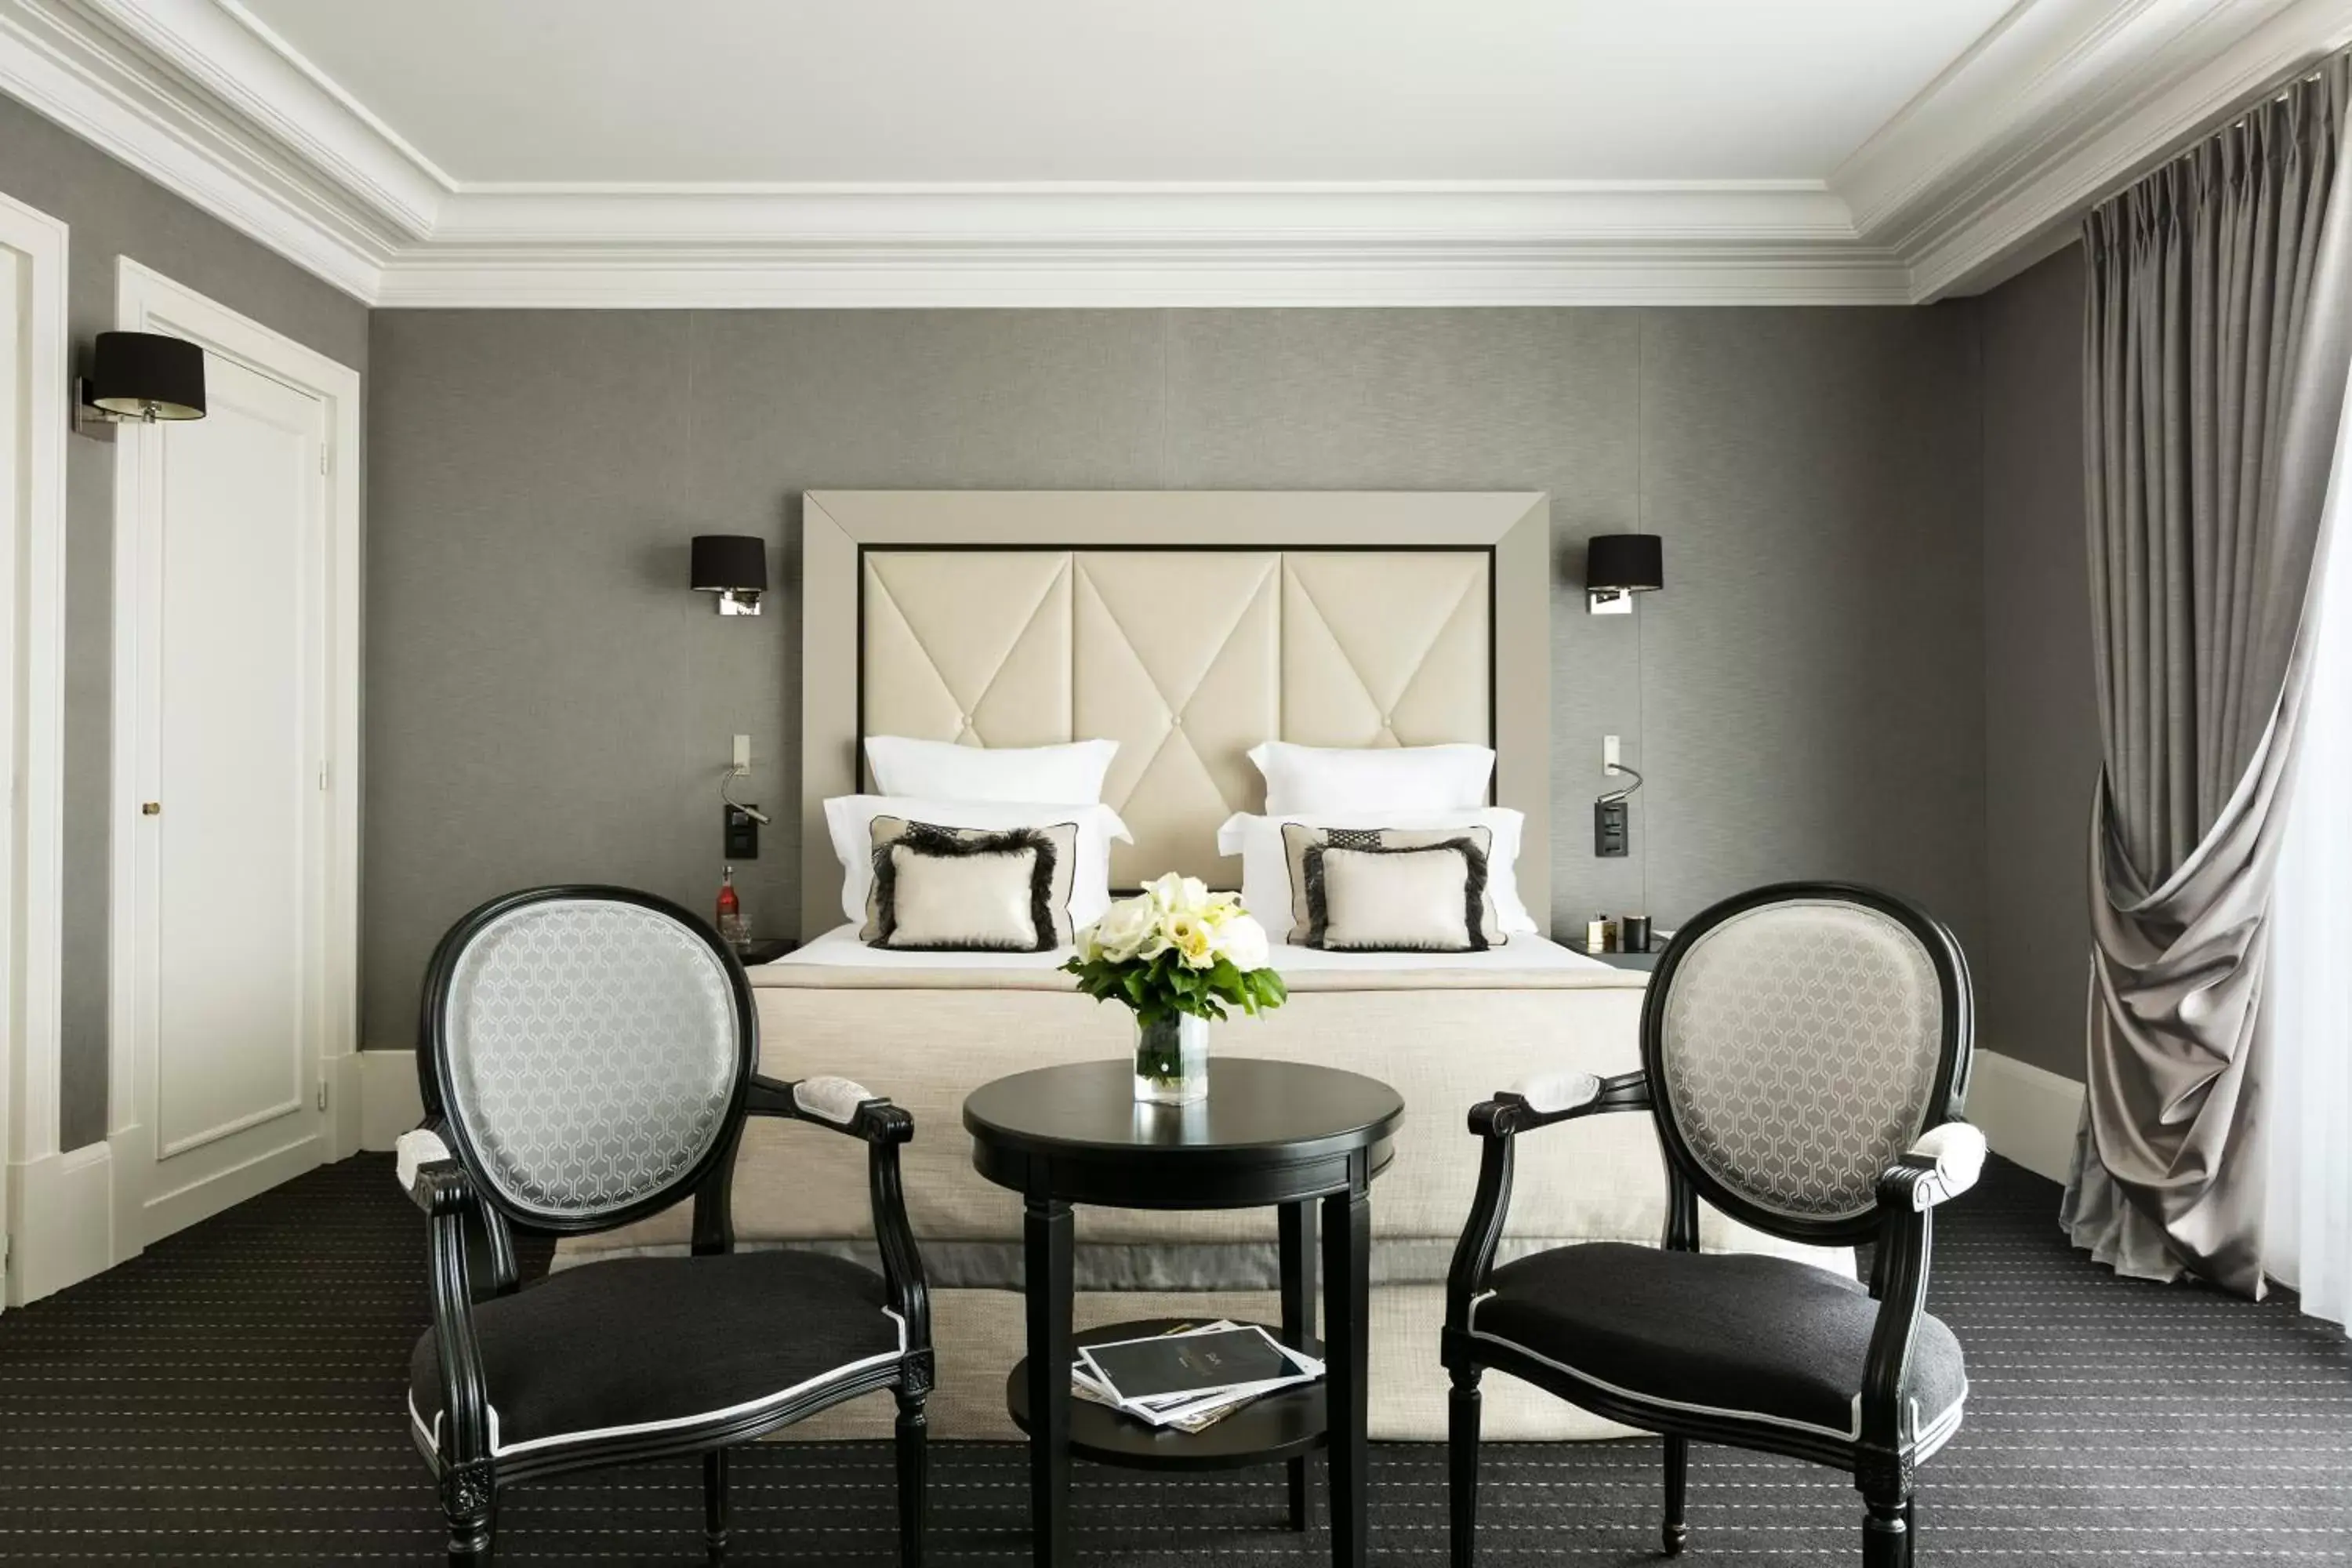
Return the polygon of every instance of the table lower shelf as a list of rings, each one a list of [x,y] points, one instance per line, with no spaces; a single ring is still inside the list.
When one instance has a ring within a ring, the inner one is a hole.
[[[1319,1381],[1264,1396],[1197,1434],[1154,1426],[1112,1408],[1072,1396],[1070,1453],[1100,1463],[1129,1468],[1208,1470],[1240,1468],[1289,1459],[1324,1447],[1328,1437],[1325,1383]],[[1186,1324],[1192,1320],[1160,1319],[1123,1322],[1077,1331],[1073,1344],[1083,1345],[1157,1335]],[[1006,1384],[1007,1407],[1013,1421],[1025,1433],[1032,1431],[1025,1358],[1010,1372]],[[1319,1358],[1322,1350],[1311,1343],[1303,1348]]]

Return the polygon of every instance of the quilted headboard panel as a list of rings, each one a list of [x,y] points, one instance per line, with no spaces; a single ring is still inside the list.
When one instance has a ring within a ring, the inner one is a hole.
[[[1028,746],[1072,740],[1071,569],[1067,552],[875,552],[866,557],[860,586],[864,647],[859,657],[865,733],[905,735],[984,746]]]
[[[1341,747],[1491,741],[1490,551],[1474,548],[1428,551],[866,550],[863,567],[862,731],[1008,747],[1103,736],[1120,742],[1104,796],[1126,818],[1136,842],[1114,849],[1114,884],[1129,888],[1170,868],[1230,886],[1239,868],[1216,852],[1216,826],[1234,811],[1262,809],[1263,784],[1245,752],[1266,738]]]
[[[1138,840],[1114,854],[1113,881],[1125,888],[1171,868],[1232,887],[1240,868],[1215,852],[1215,828],[1232,811],[1261,809],[1264,787],[1245,752],[1266,738],[1339,747],[1475,742],[1498,747],[1497,799],[1530,814],[1520,878],[1539,921],[1549,906],[1549,522],[1542,495],[1213,492],[811,492],[804,501],[803,698],[803,923],[837,921],[837,877],[821,826],[823,799],[866,784],[858,746],[866,734],[904,734],[982,746],[1027,746],[1102,735],[1121,742],[1105,790]]]

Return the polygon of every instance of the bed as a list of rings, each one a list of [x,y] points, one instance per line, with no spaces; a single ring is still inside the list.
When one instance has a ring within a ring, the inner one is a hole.
[[[822,932],[784,960],[751,971],[767,1074],[845,1073],[912,1111],[919,1133],[905,1157],[908,1207],[933,1285],[940,1377],[931,1429],[943,1437],[1010,1437],[1003,1379],[1022,1352],[1020,1200],[971,1171],[961,1102],[979,1084],[1015,1070],[1131,1051],[1129,1016],[1076,994],[1055,952],[926,954],[875,952],[844,921],[822,803],[859,787],[861,739],[885,733],[1005,747],[1108,736],[1121,744],[1103,795],[1133,830],[1110,868],[1124,887],[1170,868],[1236,886],[1215,829],[1231,812],[1258,810],[1263,790],[1244,752],[1267,738],[1347,748],[1476,741],[1496,748],[1495,802],[1526,812],[1519,893],[1539,923],[1550,918],[1549,510],[1542,495],[811,492],[803,507],[803,931]],[[1308,1060],[1369,1073],[1398,1089],[1409,1110],[1373,1202],[1370,1432],[1378,1439],[1443,1437],[1444,1376],[1436,1358],[1444,1272],[1473,1194],[1477,1152],[1464,1113],[1494,1090],[1543,1073],[1633,1069],[1644,977],[1570,952],[1534,932],[1482,953],[1394,955],[1275,949],[1292,999],[1268,1016],[1218,1026],[1215,1055]],[[1138,1316],[1276,1317],[1273,1213],[1079,1210],[1077,1324]],[[1608,1118],[1525,1148],[1503,1255],[1587,1239],[1657,1240],[1664,1183],[1653,1133],[1642,1118]],[[733,1215],[740,1246],[807,1245],[857,1253],[869,1243],[863,1168],[788,1124],[752,1126],[738,1156]],[[1496,1438],[1591,1437],[1614,1428],[1507,1381],[1487,1392],[1486,1431]],[[557,1266],[686,1244],[688,1217],[676,1211],[619,1232],[563,1241]],[[887,1434],[890,1411],[848,1405],[794,1429],[795,1437]],[[1802,1254],[1709,1213],[1705,1246]]]

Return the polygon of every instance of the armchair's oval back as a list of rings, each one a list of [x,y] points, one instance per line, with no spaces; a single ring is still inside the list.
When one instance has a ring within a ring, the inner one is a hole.
[[[1969,1034],[1968,987],[1958,947],[1941,926],[1906,903],[1868,890],[1819,884],[1760,889],[1718,905],[1685,927],[1662,962],[1644,1007],[1644,1045],[1662,1133],[1700,1179],[1701,1196],[1766,1229],[1811,1237],[1848,1230],[1874,1211],[1877,1179],[1925,1129],[1958,1113]]]
[[[444,941],[426,988],[426,1027],[439,1102],[466,1162],[497,1204],[515,1217],[563,1229],[602,1228],[669,1203],[699,1180],[738,1126],[755,1040],[742,975],[709,931],[673,904],[624,889],[549,889],[495,901],[463,920]]]

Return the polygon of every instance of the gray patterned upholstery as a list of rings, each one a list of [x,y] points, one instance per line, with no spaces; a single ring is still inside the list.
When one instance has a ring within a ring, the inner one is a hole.
[[[481,1174],[508,1201],[522,1209],[564,1219],[592,1219],[654,1192],[688,1172],[722,1135],[739,1067],[734,995],[722,963],[693,931],[657,911],[624,902],[557,899],[522,907],[496,919],[468,942],[453,969],[446,1022],[450,1110],[480,1157]]]
[[[1916,1138],[1927,1115],[1941,1051],[1942,1000],[1933,959],[1919,940],[1896,921],[1868,908],[1822,900],[1794,900],[1742,912],[1694,939],[1670,978],[1660,1039],[1664,1086],[1675,1125],[1698,1165],[1733,1194],[1779,1215],[1825,1221],[1855,1217],[1874,1207],[1876,1179]]]

